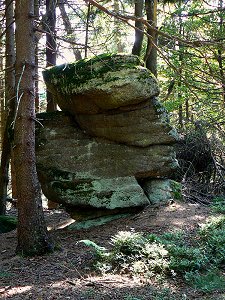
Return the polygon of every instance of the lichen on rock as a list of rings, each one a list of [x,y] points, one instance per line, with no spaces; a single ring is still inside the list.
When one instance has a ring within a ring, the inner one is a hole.
[[[134,68],[142,64],[140,60],[137,56],[131,55],[102,54],[88,59],[84,59],[68,64],[64,64],[46,69],[43,73],[44,80],[48,84],[52,84],[57,86],[59,92],[70,94],[80,90],[78,89],[87,83],[92,79],[100,78],[105,76],[109,72],[113,72],[121,70],[126,69]],[[107,80],[110,81],[110,79]]]
[[[159,88],[157,80],[143,65],[139,58],[133,55],[109,54],[103,54],[90,59],[81,60],[71,64],[53,67],[44,71],[44,77],[47,87],[52,93],[62,112],[57,112],[50,114],[43,114],[39,116],[44,126],[37,129],[37,147],[36,152],[38,172],[43,191],[47,198],[65,205],[72,215],[79,219],[85,218],[90,219],[98,216],[130,211],[162,200],[171,193],[161,193],[167,183],[166,179],[174,172],[177,166],[173,145],[176,141],[176,131],[169,125],[167,113],[156,97],[159,93]],[[139,183],[145,181],[151,184],[142,187]]]
[[[143,67],[138,57],[133,55],[100,55],[87,60],[83,60],[70,64],[53,67],[44,71],[43,74],[47,87],[52,93],[61,109],[74,114],[79,113],[97,113],[101,111],[114,109],[120,107],[139,103],[148,98],[155,96],[159,94],[159,87],[156,79],[149,70]]]

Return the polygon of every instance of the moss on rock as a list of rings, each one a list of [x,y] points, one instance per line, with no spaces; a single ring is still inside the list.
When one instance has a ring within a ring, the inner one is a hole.
[[[90,59],[81,60],[71,64],[58,66],[45,70],[43,74],[48,90],[55,96],[55,100],[62,110],[67,111],[74,115],[81,113],[86,113],[90,114],[113,109],[120,107],[139,103],[143,101],[159,94],[159,90],[157,81],[153,74],[147,69],[143,67],[141,62],[137,56],[131,55],[112,54],[114,55],[103,54]]]
[[[103,78],[105,73],[110,72],[121,70],[125,68],[127,69],[134,68],[138,66],[142,65],[142,63],[138,57],[133,55],[111,54],[102,54],[88,59],[84,59],[68,64],[64,64],[46,69],[43,73],[43,76],[46,83],[56,85],[60,91],[64,93],[71,94],[77,91],[82,84],[88,83],[91,79],[96,78]],[[115,77],[107,78],[106,81],[117,80],[117,78]]]

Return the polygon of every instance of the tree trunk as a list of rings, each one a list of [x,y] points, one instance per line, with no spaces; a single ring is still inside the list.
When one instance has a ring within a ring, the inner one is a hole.
[[[136,26],[135,33],[135,40],[132,51],[132,54],[140,56],[142,47],[143,37],[144,33],[143,32],[143,23],[140,21],[135,21],[135,28]],[[135,3],[135,17],[143,17],[143,4],[144,6],[143,0],[136,0]]]
[[[88,54],[88,48],[89,32],[89,21],[90,17],[91,5],[92,4],[88,3],[88,7],[86,21],[85,37],[85,58],[87,58]]]
[[[222,53],[222,52],[219,48],[218,53],[217,60],[218,62],[220,75],[222,88],[222,106],[225,107],[225,77],[223,64]]]
[[[190,117],[189,104],[189,99],[186,95],[185,106],[185,116],[186,122],[189,122],[190,121]]]
[[[9,166],[11,154],[11,142],[9,136],[9,130],[12,125],[14,119],[15,111],[15,96],[14,92],[15,86],[15,78],[14,65],[15,61],[14,26],[14,10],[13,1],[9,0],[6,0],[5,4],[6,6],[6,10],[5,14],[6,18],[6,34],[5,57],[5,93],[5,103],[8,109],[8,115],[6,121],[2,142],[1,164],[0,167],[0,215],[5,214],[6,208],[7,189],[8,185],[9,177]]]
[[[3,40],[4,39],[0,38],[0,110],[1,108],[0,115],[0,132],[1,148],[2,150],[2,139],[4,134],[5,120],[5,110],[4,91],[4,76],[3,78],[4,70],[4,47]],[[2,35],[4,31],[5,26],[5,22],[3,21],[4,22],[0,22],[0,35]],[[1,12],[0,10],[0,18],[3,19],[4,13],[5,13],[3,9]],[[3,5],[3,1],[0,0],[0,4],[2,8]]]
[[[180,128],[183,128],[183,105],[181,88],[182,86],[182,80],[183,66],[184,52],[182,43],[179,40],[178,45],[178,49],[179,53],[178,57],[179,63],[179,70],[178,89],[178,99],[180,104],[179,107],[179,113],[178,111],[179,119],[179,124]],[[179,15],[179,35],[182,36],[184,35],[184,29],[183,27],[181,15]],[[179,1],[179,9],[181,6],[181,1]]]
[[[47,67],[56,65],[56,43],[55,36],[56,32],[55,28],[56,24],[56,6],[57,0],[46,0],[46,9],[47,21],[46,32],[47,30],[46,39],[46,65]],[[47,95],[47,107],[46,111],[49,112],[55,111],[57,110],[57,106],[54,100],[54,98],[51,92],[47,90],[46,97]],[[53,202],[48,200],[48,209],[58,208],[58,205]]]
[[[18,238],[17,253],[24,255],[39,255],[49,251],[52,251],[53,247],[46,228],[42,207],[41,192],[36,170],[35,151],[35,101],[34,87],[35,65],[35,52],[34,29],[33,23],[34,17],[34,0],[16,0],[15,16],[16,22],[16,57],[17,91],[18,107],[17,116],[15,124],[14,147],[16,178],[17,187],[18,225]]]
[[[179,116],[178,121],[180,128],[183,128],[183,108],[181,103],[179,106],[178,118]],[[182,98],[181,97],[180,92],[178,92],[178,99]]]
[[[154,30],[148,27],[147,32],[151,37],[152,38],[148,37],[148,41],[145,58],[144,59],[146,63],[146,67],[156,76],[157,76],[157,51],[156,47],[154,47],[153,43],[157,45],[157,36]],[[149,23],[149,24],[156,28],[157,24],[157,0],[145,0],[145,4],[147,19]]]
[[[224,66],[223,62],[222,51],[224,51],[224,45],[221,45],[217,52],[217,60],[219,67],[220,78],[222,87],[222,103],[223,109],[225,106],[225,79]],[[220,15],[219,22],[219,31],[221,36],[223,36],[224,24],[224,20],[222,16],[223,15]],[[218,3],[218,9],[222,10],[223,6],[223,0],[219,0]]]
[[[69,19],[68,15],[65,8],[64,1],[65,0],[59,0],[58,2],[58,6],[60,10],[61,15],[63,20],[63,22],[67,35],[69,35],[70,39],[72,36],[75,43],[75,38],[73,36],[74,31],[71,25],[71,23]],[[81,53],[73,44],[72,46],[73,52],[76,60],[78,60],[82,59]]]
[[[56,0],[46,0],[46,7],[47,23],[46,30],[47,28],[46,39],[46,65],[47,67],[56,65],[56,42],[55,38],[56,14]],[[54,101],[52,94],[48,91],[47,92],[47,110],[48,112],[57,110],[57,106],[55,102]]]
[[[36,113],[39,113],[40,111],[39,91],[39,61],[38,57],[39,53],[38,44],[38,38],[36,42],[35,53],[35,109]],[[39,0],[34,0],[34,14],[37,19],[39,19]]]
[[[121,22],[116,18],[114,18],[114,31],[115,31],[114,35],[115,37],[116,51],[120,53],[124,52],[124,47],[122,43],[122,38],[120,26],[121,26]],[[119,0],[114,0],[114,12],[119,14],[120,10]]]

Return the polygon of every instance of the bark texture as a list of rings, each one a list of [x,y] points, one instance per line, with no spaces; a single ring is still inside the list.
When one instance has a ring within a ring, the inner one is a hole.
[[[157,75],[157,50],[154,44],[157,44],[157,37],[156,33],[152,28],[148,28],[147,33],[152,37],[148,37],[148,41],[145,58],[146,66],[156,77]],[[157,26],[157,0],[145,0],[145,6],[147,18],[149,24],[155,27]]]
[[[35,157],[35,98],[34,92],[35,58],[35,48],[33,20],[34,10],[34,0],[17,0],[15,12],[16,22],[16,61],[17,87],[18,107],[15,125],[14,147],[16,178],[18,202],[18,238],[17,253],[24,255],[38,255],[46,252],[52,250],[52,244],[48,236],[47,230],[44,219],[42,207],[40,185],[37,177]]]
[[[9,130],[12,123],[13,123],[15,111],[15,96],[14,92],[15,86],[15,78],[14,65],[15,61],[14,38],[14,13],[13,2],[10,0],[6,0],[6,9],[5,13],[6,19],[6,31],[5,60],[5,103],[8,109],[8,115],[7,117],[3,135],[2,142],[1,164],[0,167],[0,215],[4,215],[6,210],[7,189],[9,178],[9,165],[11,154],[11,144],[9,136]]]
[[[56,65],[56,43],[55,36],[56,16],[56,0],[46,0],[46,9],[47,21],[46,28],[47,32],[46,37],[46,60],[47,64],[46,65],[47,67]],[[54,111],[57,109],[57,105],[54,101],[52,94],[48,91],[47,92],[47,111]]]
[[[132,51],[132,54],[140,56],[142,47],[143,37],[144,34],[143,29],[143,24],[141,21],[137,21],[136,19],[135,24],[135,28],[136,26],[135,33],[135,40]],[[136,0],[135,3],[135,17],[143,17],[143,8],[144,4],[143,0]]]

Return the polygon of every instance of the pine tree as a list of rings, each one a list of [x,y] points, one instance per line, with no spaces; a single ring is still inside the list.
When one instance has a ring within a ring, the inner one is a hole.
[[[39,255],[52,250],[53,248],[51,241],[48,234],[44,219],[41,198],[41,192],[36,170],[35,151],[35,95],[34,91],[35,73],[35,56],[34,19],[34,0],[17,0],[15,9],[16,31],[16,72],[17,76],[16,85],[16,92],[18,104],[17,111],[17,116],[15,124],[14,145],[15,164],[17,191],[18,209],[18,239],[17,252],[26,255]]]

